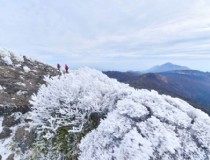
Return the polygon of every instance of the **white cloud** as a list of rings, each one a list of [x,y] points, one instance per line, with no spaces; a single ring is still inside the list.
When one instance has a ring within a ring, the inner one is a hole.
[[[167,61],[174,60],[171,58],[181,58],[194,57],[202,59],[209,58],[210,43],[210,1],[204,0],[177,0],[173,1],[163,0],[136,0],[132,1],[128,0],[123,1],[119,0],[94,1],[70,0],[48,0],[44,1],[40,0],[19,0],[15,1],[9,0],[0,0],[0,45],[8,48],[40,57],[44,54],[43,59],[52,63],[56,63],[59,55],[64,59],[87,59],[88,56],[89,61],[106,62],[111,58],[121,58],[130,59],[131,64],[133,59],[138,58],[143,60],[150,58],[161,57]],[[78,66],[84,66],[82,60]]]

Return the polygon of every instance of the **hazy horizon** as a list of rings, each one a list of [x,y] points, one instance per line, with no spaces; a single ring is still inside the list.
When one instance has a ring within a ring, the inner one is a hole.
[[[202,71],[210,71],[210,1],[204,0],[177,0],[173,1],[163,0],[158,1],[152,0],[136,0],[132,1],[108,0],[104,1],[60,0],[59,2],[55,0],[48,0],[44,1],[38,0],[19,0],[15,1],[9,0],[0,0],[0,46],[18,53],[39,59],[54,66],[58,63],[65,64],[69,64],[69,67],[74,69],[87,66],[101,70],[106,70],[129,71],[129,70],[138,71],[146,70],[154,66],[163,64],[169,62]]]

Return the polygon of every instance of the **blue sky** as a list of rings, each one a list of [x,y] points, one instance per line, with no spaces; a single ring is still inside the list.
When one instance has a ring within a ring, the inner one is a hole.
[[[67,63],[72,69],[85,66],[93,67],[102,70],[144,70],[153,66],[167,62],[170,62],[191,67],[191,68],[206,71],[210,71],[210,0],[109,0],[14,0],[0,0],[0,46],[31,57],[39,59],[50,64],[54,65],[58,62],[63,64]]]

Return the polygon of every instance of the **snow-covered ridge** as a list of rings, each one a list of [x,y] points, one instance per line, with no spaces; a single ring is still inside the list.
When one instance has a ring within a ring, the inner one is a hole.
[[[72,71],[68,74],[51,78],[46,77],[47,85],[43,85],[39,90],[37,95],[32,96],[32,111],[22,116],[22,119],[29,128],[36,128],[37,134],[45,139],[44,141],[35,142],[35,146],[46,149],[46,139],[49,143],[57,135],[59,128],[64,127],[68,130],[69,134],[75,134],[79,135],[84,129],[89,117],[92,113],[101,113],[105,115],[98,126],[90,132],[86,134],[81,141],[75,143],[75,147],[80,149],[78,160],[109,160],[113,159],[120,160],[139,160],[143,159],[148,160],[152,159],[169,160],[184,160],[182,159],[199,160],[210,159],[210,117],[206,114],[199,110],[194,108],[184,101],[164,95],[160,95],[155,91],[141,90],[137,90],[108,77],[98,71],[87,68]],[[60,151],[55,149],[57,145],[47,149],[47,152],[38,152],[38,154],[31,149],[24,153],[15,155],[21,159],[61,159],[65,155]],[[68,153],[73,153],[70,149]],[[72,144],[72,141],[67,142]]]

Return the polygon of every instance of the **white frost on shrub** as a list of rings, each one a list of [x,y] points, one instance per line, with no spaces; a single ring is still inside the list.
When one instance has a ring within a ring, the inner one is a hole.
[[[10,57],[11,56],[6,56],[2,58],[4,62],[8,65],[12,65],[13,63]]]
[[[23,91],[19,90],[16,94],[20,96],[22,95],[26,95],[28,92],[27,91]]]
[[[17,65],[14,66],[17,67],[19,67],[17,68],[21,67],[21,64],[17,64]]]
[[[185,159],[194,160],[206,160],[210,158],[210,117],[206,114],[199,110],[194,108],[187,103],[179,99],[164,95],[160,95],[155,91],[141,90],[137,90],[110,78],[98,71],[86,68],[74,71],[59,77],[45,78],[47,85],[42,85],[37,94],[32,96],[31,104],[33,105],[31,112],[24,115],[24,118],[28,120],[31,127],[36,127],[37,133],[45,133],[44,137],[50,140],[56,135],[59,128],[65,126],[75,126],[68,130],[70,132],[79,134],[91,113],[96,112],[106,114],[105,118],[101,120],[99,126],[95,129],[91,131],[83,138],[79,144],[80,151],[79,160],[140,160],[160,159],[163,160],[181,160]],[[39,153],[41,159],[46,159],[45,155],[54,159],[62,159],[59,153],[49,149],[47,155]],[[34,154],[33,149],[26,153]],[[27,158],[27,155],[22,156]]]
[[[7,160],[8,156],[12,154],[13,152],[11,150],[11,146],[13,143],[13,139],[11,137],[15,137],[14,136],[14,129],[15,131],[16,127],[11,127],[10,129],[13,131],[12,136],[8,138],[4,139],[0,139],[0,155],[2,156],[2,160]],[[0,117],[0,135],[3,131],[3,127],[2,125],[3,119],[3,117]],[[17,154],[14,159],[15,160],[20,160],[19,156]]]
[[[4,90],[6,88],[0,85],[0,91]]]
[[[23,66],[23,67],[24,72],[28,72],[32,70],[28,67],[27,66]]]
[[[102,120],[98,128],[92,131],[83,138],[79,146],[81,151],[79,160],[104,160],[115,159],[120,160],[124,159],[129,160],[136,160],[143,159],[148,160],[152,158],[169,159],[208,159],[210,154],[210,118],[204,113],[199,110],[194,108],[182,100],[168,96],[160,95],[156,91],[140,90],[136,90],[126,85],[109,78],[98,71],[86,68],[76,71],[70,71],[69,75],[64,75],[59,78],[55,77],[52,79],[46,78],[48,85],[43,85],[40,89],[37,96],[33,95],[32,99],[33,109],[30,115],[34,120],[33,125],[37,124],[49,130],[48,138],[52,137],[59,127],[66,126],[74,124],[76,126],[69,132],[80,132],[85,122],[85,116],[93,112],[101,112],[107,114],[106,118]]]
[[[24,62],[24,60],[23,55],[21,55],[16,53],[14,54],[13,55],[14,59],[19,62]],[[17,67],[19,67],[18,64]]]
[[[12,65],[13,63],[11,59],[11,53],[5,49],[0,49],[0,56],[1,56],[3,61],[8,65]]]
[[[23,62],[24,61],[23,56],[16,53],[15,54],[12,52],[6,49],[0,49],[0,56],[1,56],[3,61],[8,65],[13,65],[13,60],[15,60],[20,63],[21,62]],[[16,66],[18,66],[21,64],[16,64]]]
[[[26,86],[26,84],[21,82],[17,82],[16,84],[20,86]]]

